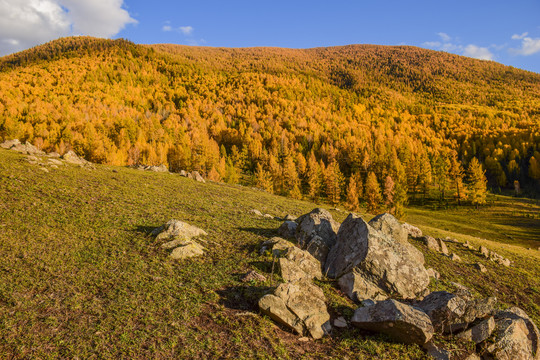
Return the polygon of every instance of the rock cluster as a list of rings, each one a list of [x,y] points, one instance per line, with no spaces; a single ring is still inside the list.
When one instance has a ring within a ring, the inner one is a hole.
[[[138,165],[137,168],[139,170],[147,171],[160,172],[168,172],[168,168],[163,164],[162,164],[158,166],[152,165]]]
[[[330,331],[333,327],[348,327],[349,321],[341,317],[331,321],[326,308],[324,294],[312,281],[326,276],[336,279],[342,291],[360,304],[350,321],[350,325],[367,330],[384,333],[401,342],[418,344],[424,347],[427,353],[442,358],[450,358],[450,352],[430,341],[435,333],[441,336],[454,335],[464,340],[474,342],[478,351],[484,358],[497,359],[540,359],[540,334],[535,325],[520,308],[497,312],[497,298],[474,299],[469,290],[462,285],[453,283],[456,289],[453,293],[445,291],[428,292],[429,277],[441,277],[435,269],[425,270],[423,254],[407,242],[409,237],[420,239],[431,249],[459,261],[457,254],[449,254],[444,240],[424,236],[410,225],[404,227],[391,214],[382,214],[368,222],[351,213],[342,224],[335,222],[330,213],[322,209],[317,209],[296,219],[284,221],[278,231],[281,236],[296,240],[297,245],[282,238],[272,238],[262,244],[261,251],[270,251],[276,259],[284,281],[276,290],[260,299],[259,306],[262,312],[301,335],[309,335],[317,339]],[[468,359],[479,359],[478,355],[470,353]]]
[[[184,170],[182,170],[179,172],[180,176],[186,177],[190,179],[194,180],[198,182],[205,183],[206,181],[198,171],[187,172]]]
[[[170,255],[172,259],[183,259],[191,257],[204,255],[204,248],[197,242],[192,239],[196,237],[207,235],[205,231],[199,228],[181,221],[172,219],[165,224],[155,229],[151,233],[151,235],[156,236],[156,240],[162,242],[161,247],[165,249],[173,249]]]

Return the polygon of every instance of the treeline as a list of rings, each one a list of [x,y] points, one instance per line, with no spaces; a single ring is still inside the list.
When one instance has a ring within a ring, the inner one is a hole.
[[[483,165],[491,190],[517,189],[533,195],[540,187],[540,75],[496,64],[412,47],[353,46],[304,50],[276,49],[220,49],[164,45],[140,46],[124,40],[105,40],[82,37],[63,39],[0,59],[0,137],[27,140],[42,148],[62,153],[71,148],[93,162],[118,165],[165,164],[172,170],[197,170],[213,180],[255,185],[275,193],[298,197],[324,198],[331,203],[346,202],[355,207],[354,196],[368,203],[366,190],[379,185],[380,198],[375,202],[396,212],[409,200],[437,199],[442,202],[467,200],[465,183],[473,183],[466,174],[475,158]]]

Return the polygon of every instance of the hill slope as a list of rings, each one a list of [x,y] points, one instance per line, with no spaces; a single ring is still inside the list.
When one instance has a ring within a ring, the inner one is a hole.
[[[252,183],[278,193],[296,195],[300,193],[339,199],[329,188],[326,171],[346,180],[357,172],[363,181],[371,170],[382,185],[389,174],[395,183],[413,193],[429,194],[430,189],[442,191],[443,198],[453,193],[449,165],[456,157],[465,169],[473,156],[483,162],[491,188],[513,188],[515,180],[531,192],[538,188],[540,176],[540,75],[497,64],[419,48],[364,45],[301,50],[268,48],[235,49],[205,48],[168,45],[139,46],[124,40],[115,41],[89,38],[65,38],[0,60],[0,137],[27,140],[47,149],[63,152],[71,148],[91,161],[118,165],[133,164],[166,164],[172,169],[195,169],[217,180]],[[310,178],[319,177],[322,186],[314,188]],[[400,176],[401,166],[408,171]]]
[[[259,243],[276,234],[280,221],[254,216],[248,211],[254,208],[273,215],[302,214],[320,205],[303,201],[292,200],[243,187],[212,183],[202,184],[174,174],[145,172],[132,169],[97,165],[95,170],[66,165],[45,172],[15,152],[0,149],[0,332],[0,353],[9,358],[202,358],[378,358],[420,359],[425,355],[418,346],[396,344],[387,338],[352,329],[336,330],[332,338],[305,342],[259,314],[256,303],[279,279],[272,271],[271,256],[259,254]],[[538,324],[540,320],[540,255],[538,251],[499,242],[500,231],[512,234],[516,243],[540,245],[539,220],[529,216],[539,210],[539,205],[520,200],[502,198],[495,201],[508,210],[501,215],[495,206],[472,216],[466,211],[428,211],[424,209],[410,209],[409,222],[419,225],[426,233],[468,240],[474,245],[485,245],[514,261],[514,266],[507,268],[481,258],[477,253],[449,243],[450,250],[463,258],[463,263],[456,263],[439,254],[429,252],[423,244],[414,244],[426,254],[426,267],[433,267],[442,273],[441,281],[431,283],[430,289],[451,289],[451,281],[457,281],[471,288],[476,295],[496,296],[506,305],[517,305],[525,309]],[[175,262],[147,233],[173,217],[206,229],[206,257]],[[351,315],[356,305],[343,299],[334,281],[319,282],[329,300],[332,316]],[[267,282],[241,283],[240,276],[249,270],[256,270],[267,276]],[[478,273],[470,264],[481,261],[489,269],[487,274]],[[347,213],[331,211],[337,220],[342,221]],[[490,231],[493,218],[499,223],[497,231]],[[367,220],[372,216],[361,212]]]

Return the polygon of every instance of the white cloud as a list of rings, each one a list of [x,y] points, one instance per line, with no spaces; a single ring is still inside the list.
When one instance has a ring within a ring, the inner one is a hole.
[[[520,35],[516,34],[514,34],[511,38],[515,40],[524,39],[528,34],[528,32],[525,32]]]
[[[447,34],[443,32],[440,32],[436,34],[444,41],[442,42],[449,42],[452,38]]]
[[[191,35],[193,33],[194,29],[192,26],[182,26],[177,29],[181,32],[181,33],[187,36],[187,35]]]
[[[165,25],[162,27],[162,31],[168,32],[172,31],[172,27],[169,25]]]
[[[489,49],[485,47],[481,47],[472,44],[468,45],[464,48],[464,50],[463,55],[469,57],[485,60],[493,60],[494,55]]]
[[[63,36],[78,35],[87,35],[99,37],[109,37],[118,33],[122,28],[128,24],[136,22],[122,6],[124,0],[0,0],[0,56],[22,50]]]
[[[432,41],[428,42],[424,42],[422,45],[423,45],[427,47],[435,48],[439,48],[442,44],[440,42],[436,41]]]
[[[521,40],[521,47],[517,49],[510,49],[511,52],[515,54],[520,55],[528,56],[540,52],[540,38],[532,38],[528,36],[528,33],[524,33],[520,35],[514,34],[511,39],[517,40]]]

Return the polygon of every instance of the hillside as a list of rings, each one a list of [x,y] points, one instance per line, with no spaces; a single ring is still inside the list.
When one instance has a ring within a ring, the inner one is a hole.
[[[279,278],[273,271],[271,255],[259,253],[261,242],[275,235],[281,222],[253,215],[251,208],[277,216],[302,214],[322,205],[277,196],[245,187],[208,182],[204,184],[170,173],[145,172],[128,168],[102,165],[83,167],[66,164],[39,166],[34,159],[0,148],[0,324],[0,354],[5,358],[217,358],[275,358],[286,359],[313,358],[420,359],[425,355],[418,345],[402,345],[386,337],[352,328],[334,330],[333,336],[314,341],[306,341],[261,315],[256,307],[258,299],[276,285]],[[433,267],[441,273],[441,279],[430,283],[430,290],[452,289],[452,280],[468,286],[476,296],[497,296],[503,306],[520,305],[539,325],[540,321],[540,237],[540,220],[533,216],[540,211],[538,202],[498,196],[491,199],[493,205],[474,212],[465,209],[432,211],[422,208],[409,208],[407,221],[431,235],[466,240],[476,247],[484,245],[510,259],[514,263],[508,268],[483,258],[475,251],[450,243],[448,248],[464,260],[460,263],[428,250],[422,242],[410,240],[426,256],[426,267]],[[203,239],[207,252],[206,256],[181,261],[172,259],[149,232],[174,217],[205,229],[209,233]],[[326,296],[331,315],[350,317],[357,305],[343,298],[335,280],[318,281]],[[239,280],[250,269],[266,275],[267,281],[246,283]],[[335,219],[343,222],[347,212],[330,210]],[[478,261],[489,270],[482,274],[471,266]],[[454,349],[470,348],[470,344],[452,342]],[[360,213],[366,219],[373,217],[362,209]]]
[[[360,191],[370,172],[374,173],[381,188],[390,175],[395,186],[394,206],[401,207],[409,200],[436,201],[446,207],[464,196],[463,179],[472,157],[479,159],[486,171],[489,187],[496,192],[518,188],[527,195],[537,196],[540,178],[540,75],[497,64],[413,47],[362,45],[301,50],[270,48],[231,49],[160,45],[141,46],[122,40],[107,40],[79,37],[62,39],[0,59],[0,138],[27,140],[42,148],[63,153],[72,148],[92,162],[115,165],[165,164],[172,170],[198,170],[206,177],[231,183],[253,184],[270,192],[297,197],[324,198],[333,203],[346,201],[346,189],[352,181]]]

